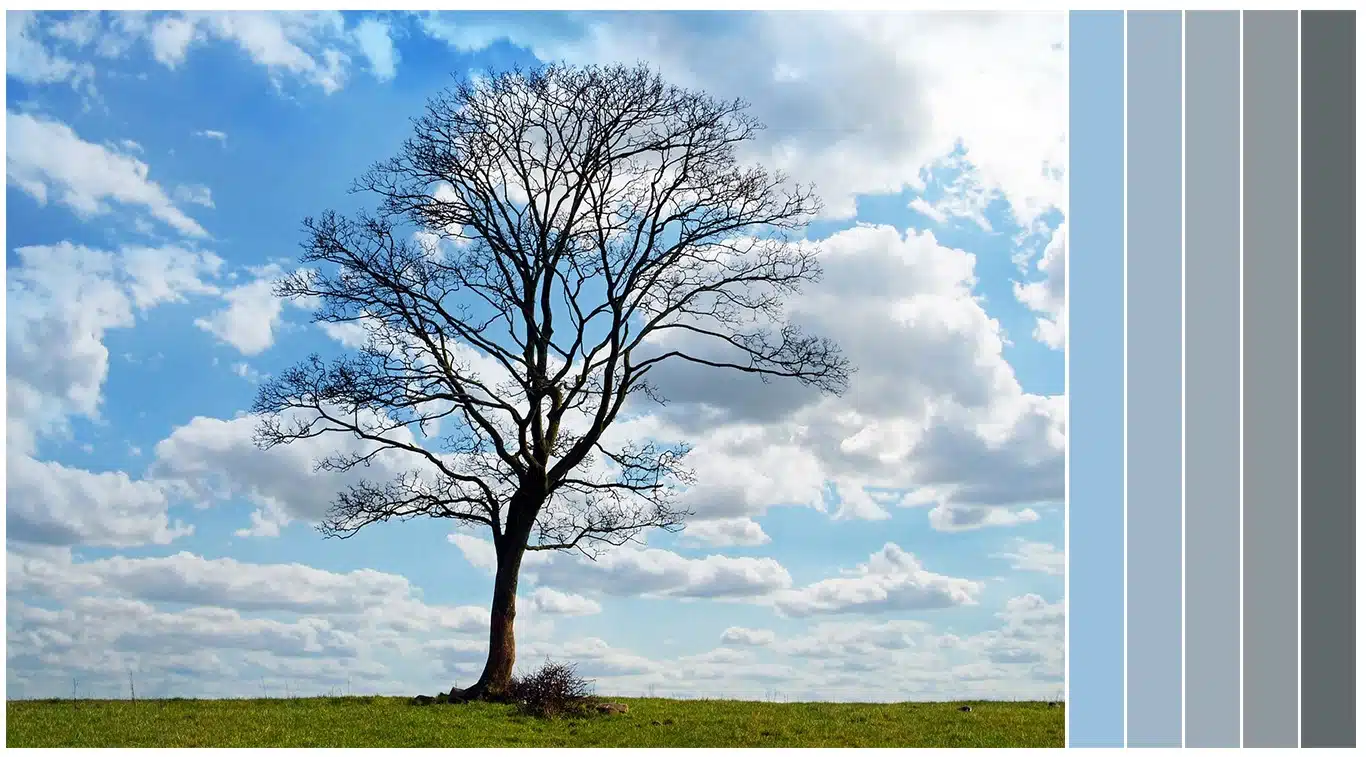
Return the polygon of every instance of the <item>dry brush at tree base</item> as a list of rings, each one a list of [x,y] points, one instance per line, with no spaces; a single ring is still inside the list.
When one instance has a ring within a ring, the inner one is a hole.
[[[478,702],[442,707],[412,707],[405,698],[351,697],[341,698],[237,700],[8,701],[7,706],[7,747],[749,747],[1064,747],[1064,709],[1041,702],[966,702],[877,704],[771,703],[713,700],[620,699],[630,707],[626,714],[580,718],[544,719],[521,714],[514,705]]]
[[[678,365],[797,381],[823,392],[842,392],[852,369],[836,345],[789,322],[783,302],[821,274],[814,247],[795,238],[821,206],[809,188],[792,187],[783,175],[739,163],[736,151],[762,128],[739,103],[668,85],[645,66],[573,67],[553,65],[462,81],[432,99],[395,158],[375,165],[353,188],[379,201],[375,212],[308,218],[301,268],[276,284],[277,296],[317,305],[315,320],[327,326],[360,329],[367,343],[352,355],[328,362],[314,355],[263,384],[252,410],[262,418],[256,440],[263,449],[334,433],[368,446],[319,460],[322,471],[360,471],[380,461],[387,480],[359,482],[339,494],[320,528],[342,539],[383,520],[429,517],[489,532],[496,552],[487,661],[478,681],[448,698],[504,700],[516,661],[516,597],[522,562],[528,550],[573,550],[591,556],[655,529],[679,530],[689,513],[675,505],[675,494],[692,483],[684,445],[648,440],[615,442],[605,433],[630,402],[661,401],[660,367]],[[439,451],[421,440],[438,425],[444,437]]]

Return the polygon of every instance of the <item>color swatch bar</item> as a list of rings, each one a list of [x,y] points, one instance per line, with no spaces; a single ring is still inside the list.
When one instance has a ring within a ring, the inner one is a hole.
[[[1128,615],[1127,742],[1129,746],[1176,747],[1181,746],[1182,584],[1181,442],[1182,438],[1182,114],[1181,91],[1182,19],[1180,11],[1128,13],[1127,91],[1127,369]]]
[[[1124,13],[1120,11],[1071,12],[1070,27],[1070,238],[1068,280],[1070,306],[1080,317],[1070,318],[1068,352],[1069,440],[1068,489],[1068,550],[1072,568],[1068,575],[1068,744],[1083,747],[1123,746],[1123,577],[1124,573],[1123,472],[1123,273]]]
[[[1355,129],[1355,11],[1072,12],[1069,322],[1068,744],[1086,747],[1353,747],[1356,739],[1355,424]]]
[[[1302,377],[1301,576],[1301,746],[1320,747],[1355,746],[1355,640],[1355,299],[1355,12],[1345,11],[1304,11],[1301,18],[1301,162],[1301,373]]]
[[[1185,302],[1185,616],[1185,745],[1193,747],[1238,747],[1240,739],[1240,359],[1240,115],[1240,21],[1238,11],[1186,12],[1185,125],[1185,268],[1187,295]]]
[[[1294,747],[1298,745],[1298,485],[1298,363],[1299,316],[1298,269],[1298,14],[1294,11],[1245,11],[1243,15],[1243,393],[1243,747]]]

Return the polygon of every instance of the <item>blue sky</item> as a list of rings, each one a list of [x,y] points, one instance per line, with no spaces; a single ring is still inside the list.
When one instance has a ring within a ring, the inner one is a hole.
[[[649,63],[674,83],[748,101],[767,127],[745,156],[815,184],[827,210],[806,232],[820,246],[826,277],[792,305],[805,321],[836,338],[859,369],[845,397],[819,400],[722,376],[700,384],[678,375],[682,401],[632,420],[641,432],[665,430],[691,441],[698,486],[684,497],[697,515],[681,535],[658,533],[594,562],[559,554],[526,565],[519,612],[521,662],[573,659],[607,692],[849,699],[1058,696],[1062,687],[1063,420],[1065,60],[1062,14],[1023,16],[744,14],[44,14],[6,13],[7,692],[20,696],[119,694],[131,669],[146,695],[209,696],[341,690],[410,694],[472,682],[481,667],[490,580],[484,536],[436,521],[376,525],[351,540],[324,540],[312,526],[343,482],[310,466],[326,447],[256,450],[247,413],[259,382],[309,354],[347,348],[299,307],[273,300],[268,284],[296,264],[304,216],[359,207],[349,182],[397,148],[426,99],[455,77],[540,61]]]

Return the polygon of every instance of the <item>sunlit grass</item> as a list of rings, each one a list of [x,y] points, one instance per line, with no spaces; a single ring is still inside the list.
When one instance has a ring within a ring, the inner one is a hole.
[[[629,705],[628,714],[548,721],[518,715],[510,706],[479,703],[417,707],[400,698],[339,697],[331,698],[235,700],[160,700],[138,701],[81,700],[12,701],[7,703],[7,746],[15,747],[586,747],[591,746],[668,747],[1062,747],[1064,743],[1064,709],[1039,702],[971,702],[972,712],[960,712],[961,703],[845,704],[824,703],[770,703],[721,700],[616,699]]]

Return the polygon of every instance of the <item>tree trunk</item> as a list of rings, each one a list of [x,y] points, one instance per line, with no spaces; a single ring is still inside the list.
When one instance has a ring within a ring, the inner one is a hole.
[[[498,550],[498,565],[495,577],[491,607],[488,657],[483,672],[475,685],[466,691],[465,698],[500,699],[506,696],[511,680],[516,658],[515,627],[517,585],[521,563],[525,550],[525,538],[519,542],[508,540]]]

